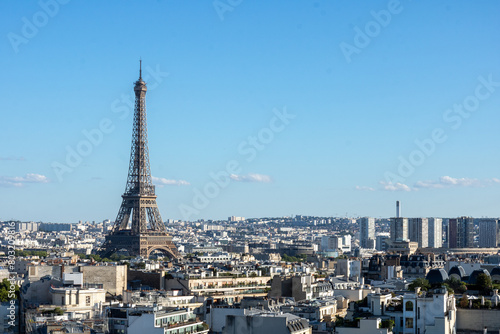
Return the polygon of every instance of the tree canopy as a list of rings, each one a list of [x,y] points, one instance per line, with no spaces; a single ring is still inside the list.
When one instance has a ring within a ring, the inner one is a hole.
[[[47,256],[47,252],[45,251],[31,251],[19,250],[15,250],[15,255],[18,256],[24,257],[27,256],[34,256],[45,257]]]
[[[427,291],[431,286],[428,280],[427,280],[423,278],[416,278],[409,286],[409,290],[412,291],[414,291],[416,287],[420,287],[422,291]]]
[[[492,281],[490,276],[483,273],[477,276],[476,283],[478,290],[480,290],[484,295],[488,295],[492,289]]]
[[[454,277],[450,277],[452,278],[448,278],[444,283],[444,285],[448,288],[452,289],[454,293],[460,293],[460,294],[464,293],[467,289],[466,283]]]
[[[0,302],[6,302],[11,300],[12,299],[18,299],[19,295],[19,287],[16,285],[14,289],[15,294],[15,298],[11,298],[13,293],[9,293],[10,289],[11,283],[7,278],[4,278],[0,284]]]
[[[304,262],[307,257],[307,255],[305,254],[300,254],[300,255],[296,257],[294,256],[290,256],[286,254],[283,254],[282,259],[283,261],[288,262]]]

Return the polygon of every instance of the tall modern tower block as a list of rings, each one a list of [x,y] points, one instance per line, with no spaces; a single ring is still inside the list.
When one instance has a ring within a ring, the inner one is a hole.
[[[361,248],[365,248],[374,249],[375,247],[375,218],[369,217],[364,217],[360,219],[359,218],[360,230],[360,244]]]
[[[449,233],[448,242],[449,248],[470,248],[474,247],[473,241],[474,235],[474,219],[471,217],[461,217],[457,218],[449,218],[448,233]]]

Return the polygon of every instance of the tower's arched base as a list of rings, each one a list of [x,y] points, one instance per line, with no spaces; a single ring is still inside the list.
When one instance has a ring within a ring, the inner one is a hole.
[[[126,249],[131,256],[141,256],[148,258],[153,250],[158,249],[165,251],[173,259],[177,258],[179,255],[170,235],[159,232],[142,233],[140,236],[132,235],[130,230],[121,230],[106,236],[106,239],[102,247],[101,256],[109,256],[123,248]]]

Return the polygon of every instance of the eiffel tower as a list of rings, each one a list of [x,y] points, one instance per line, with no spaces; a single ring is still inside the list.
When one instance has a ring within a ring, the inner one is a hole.
[[[139,255],[148,258],[153,250],[161,250],[165,252],[172,258],[178,258],[178,251],[172,240],[171,236],[167,233],[156,202],[155,187],[152,183],[150,168],[147,134],[147,127],[145,97],[147,89],[146,84],[142,78],[142,61],[140,61],[139,79],[135,83],[135,107],[131,151],[128,177],[125,192],[122,196],[123,200],[112,230],[101,247],[101,256],[108,256],[125,247],[130,255]],[[130,219],[131,223],[129,228]]]

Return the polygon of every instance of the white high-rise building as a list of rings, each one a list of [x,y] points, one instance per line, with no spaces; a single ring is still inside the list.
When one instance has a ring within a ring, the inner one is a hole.
[[[359,218],[360,230],[360,244],[361,248],[374,248],[375,244],[375,218],[369,217],[365,217],[360,219]]]
[[[351,250],[351,239],[352,239],[351,235],[347,234],[342,236],[342,244],[341,248],[343,252],[350,252]]]
[[[428,225],[429,247],[437,248],[441,248],[442,246],[443,239],[442,234],[442,219],[440,218],[428,218]]]

